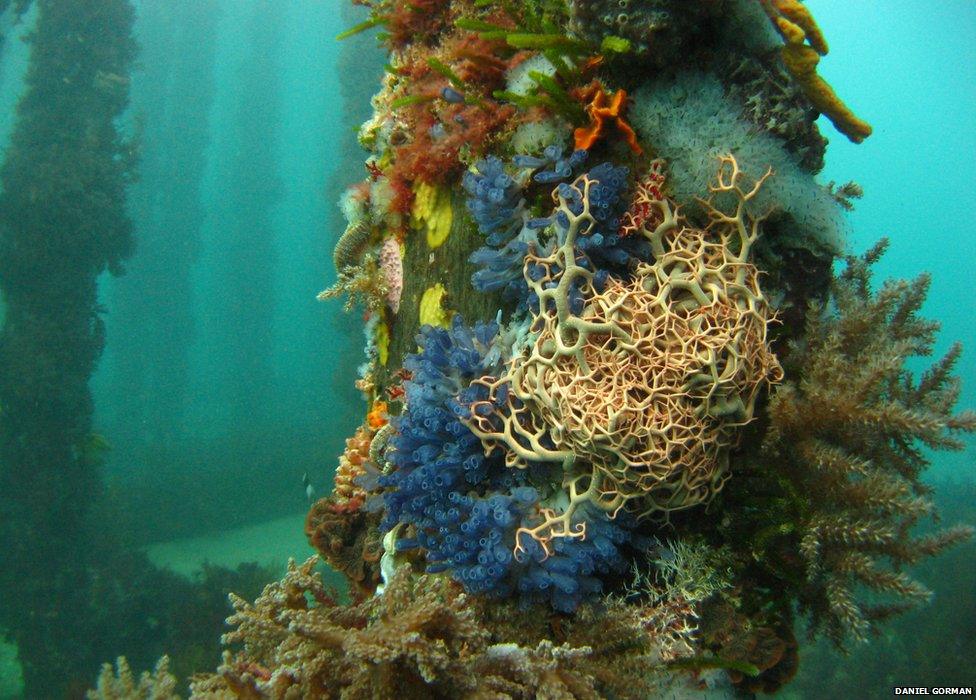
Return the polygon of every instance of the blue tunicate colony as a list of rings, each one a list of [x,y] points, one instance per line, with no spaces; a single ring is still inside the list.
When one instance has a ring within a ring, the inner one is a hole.
[[[524,272],[525,255],[532,249],[536,255],[545,255],[552,250],[539,239],[540,230],[553,229],[556,235],[547,245],[557,245],[567,226],[566,215],[557,208],[549,216],[531,218],[527,212],[521,179],[511,175],[498,157],[491,156],[478,162],[463,178],[463,185],[468,194],[467,205],[487,243],[469,258],[479,268],[472,277],[472,285],[481,292],[501,291],[505,300],[515,303],[517,310],[524,311],[538,303],[523,274],[538,274],[531,266]],[[577,239],[576,244],[583,266],[623,276],[640,260],[648,261],[650,254],[649,244],[639,237],[621,237],[618,232],[621,219],[627,208],[627,168],[603,162],[585,173],[592,182],[589,192],[589,206],[596,223],[589,232]],[[577,191],[568,184],[586,159],[586,151],[578,150],[565,157],[559,147],[549,146],[541,157],[518,155],[513,160],[513,168],[532,173],[532,179],[537,183],[555,185],[555,192],[568,200],[570,210],[577,215],[582,209],[582,201]]]
[[[430,572],[447,571],[470,592],[499,596],[517,595],[525,602],[547,602],[559,611],[573,611],[584,598],[602,591],[601,576],[626,567],[621,547],[633,539],[626,513],[613,520],[588,504],[576,511],[573,526],[586,522],[585,538],[554,538],[548,557],[539,542],[524,534],[520,536],[520,555],[514,557],[516,530],[539,523],[539,508],[558,482],[543,464],[523,469],[507,468],[501,448],[486,454],[483,443],[466,425],[473,403],[489,400],[488,390],[474,379],[501,376],[509,350],[497,323],[481,323],[469,328],[456,316],[450,329],[424,327],[417,339],[421,351],[406,358],[404,365],[412,377],[405,383],[406,403],[388,454],[394,470],[380,479],[385,510],[383,530],[409,525],[397,538],[398,551],[421,549]],[[573,185],[586,158],[585,150],[566,154],[552,146],[540,156],[516,156],[510,168],[494,155],[479,161],[463,178],[468,208],[486,242],[470,258],[478,268],[471,281],[478,291],[500,291],[522,317],[539,304],[524,276],[537,280],[542,268],[524,265],[526,254],[547,255],[566,240],[569,213],[578,215],[584,207],[581,191]],[[620,237],[617,232],[627,204],[627,169],[603,162],[589,170],[588,206],[595,222],[576,242],[577,263],[595,272],[594,286],[600,290],[609,275],[627,275],[637,260],[648,260],[649,250],[643,239]],[[531,217],[524,194],[530,182],[552,186],[564,202],[545,217]],[[581,290],[570,296],[573,313],[581,313],[584,301]],[[507,397],[504,385],[493,400],[500,411]]]
[[[382,528],[386,531],[400,524],[411,526],[397,541],[397,550],[422,549],[430,572],[447,571],[470,592],[503,597],[517,594],[524,602],[547,602],[559,611],[573,611],[585,597],[601,592],[600,575],[626,567],[619,547],[631,538],[624,515],[613,521],[600,512],[581,507],[576,522],[587,521],[587,538],[555,540],[548,558],[537,542],[523,535],[524,554],[513,556],[516,529],[533,523],[547,480],[543,465],[524,470],[507,468],[499,451],[486,456],[483,445],[464,423],[473,402],[487,399],[487,389],[471,380],[500,372],[505,357],[499,350],[500,335],[497,323],[480,323],[468,328],[457,315],[450,330],[425,326],[418,337],[421,352],[407,357],[405,367],[413,376],[406,384],[406,410],[396,422],[397,434],[392,440],[389,459],[395,469],[380,478],[385,512]]]

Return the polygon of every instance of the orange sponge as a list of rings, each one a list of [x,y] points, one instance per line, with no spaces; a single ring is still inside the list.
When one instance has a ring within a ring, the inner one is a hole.
[[[639,155],[642,151],[634,131],[623,117],[623,112],[626,106],[627,94],[624,90],[619,89],[610,97],[601,86],[595,86],[592,92],[592,98],[586,107],[586,111],[590,118],[590,125],[578,128],[574,131],[575,148],[587,150],[604,134],[605,125],[608,120],[613,122],[633,152]]]

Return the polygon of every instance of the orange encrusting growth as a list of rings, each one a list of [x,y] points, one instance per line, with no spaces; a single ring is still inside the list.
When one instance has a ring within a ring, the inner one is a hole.
[[[639,155],[643,152],[634,131],[624,119],[623,114],[626,107],[627,95],[626,90],[618,89],[611,97],[600,85],[596,85],[584,93],[586,95],[593,94],[586,108],[586,112],[590,119],[590,125],[575,129],[574,134],[575,149],[580,150],[589,150],[604,134],[607,121],[612,121],[634,153]]]
[[[806,7],[796,0],[759,0],[764,10],[785,43],[781,50],[784,65],[816,109],[825,115],[837,129],[855,143],[860,143],[872,133],[872,127],[853,113],[840,99],[828,83],[817,74],[816,69],[822,55],[827,55],[828,47],[824,36]]]
[[[380,400],[373,403],[371,409],[367,415],[367,423],[372,430],[376,430],[385,425],[388,421],[388,404],[384,401]]]
[[[369,450],[372,439],[372,432],[362,425],[351,438],[347,438],[345,452],[340,456],[339,463],[335,475],[331,506],[334,511],[358,511],[366,499],[366,494],[362,487],[355,483],[355,479],[365,473],[364,463],[369,460]]]

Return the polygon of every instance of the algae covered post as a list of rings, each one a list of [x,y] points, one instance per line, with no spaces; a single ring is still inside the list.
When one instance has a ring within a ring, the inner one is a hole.
[[[312,504],[304,525],[310,544],[348,581],[349,604],[324,585],[314,557],[290,568],[253,603],[235,595],[223,663],[190,684],[196,697],[504,697],[641,698],[703,693],[725,697],[778,690],[791,682],[801,662],[797,633],[807,630],[845,648],[880,630],[887,619],[927,600],[930,592],[904,568],[972,535],[968,527],[914,529],[937,514],[922,476],[932,450],[956,450],[976,427],[976,414],[956,411],[958,345],[918,374],[913,359],[933,354],[937,324],[920,316],[929,278],[875,284],[872,273],[886,240],[859,256],[848,254],[846,215],[861,187],[818,183],[828,137],[863,142],[873,131],[816,71],[828,44],[809,9],[797,0],[530,0],[519,3],[476,0],[360,0],[370,15],[339,38],[374,31],[390,57],[358,139],[366,153],[362,177],[341,196],[346,225],[334,248],[335,283],[319,295],[362,312],[367,342],[355,384],[365,400],[363,416],[334,472],[332,493]],[[167,684],[165,664],[146,683]]]
[[[134,11],[128,0],[38,0],[26,86],[0,177],[0,284],[7,307],[0,343],[0,538],[4,564],[0,569],[0,624],[18,644],[27,694],[36,697],[55,697],[72,681],[87,678],[98,653],[84,639],[93,612],[92,545],[87,530],[89,511],[99,489],[98,461],[104,441],[92,432],[92,403],[88,382],[104,345],[104,330],[97,298],[97,278],[107,270],[117,275],[132,249],[131,225],[124,208],[125,192],[132,171],[133,153],[115,125],[128,100],[128,73],[137,48],[131,36]]]

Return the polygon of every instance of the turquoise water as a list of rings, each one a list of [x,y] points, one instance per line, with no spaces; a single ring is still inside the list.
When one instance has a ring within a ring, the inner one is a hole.
[[[190,577],[205,561],[232,569],[242,562],[259,562],[278,574],[289,556],[301,559],[312,553],[301,530],[307,504],[303,474],[319,496],[327,491],[336,459],[366,408],[352,382],[364,343],[360,313],[343,314],[339,301],[316,302],[316,294],[335,280],[331,251],[345,224],[336,204],[342,189],[364,176],[354,130],[371,112],[368,100],[379,80],[385,58],[367,37],[340,44],[333,37],[363,17],[318,0],[142,0],[136,3],[135,34],[143,49],[131,76],[131,103],[121,119],[125,132],[142,138],[141,178],[128,189],[136,248],[125,277],[100,276],[97,298],[106,316],[105,351],[90,382],[94,400],[93,430],[107,442],[103,470],[114,533],[132,547],[145,548],[153,565]],[[959,406],[976,407],[976,316],[973,302],[976,127],[976,5],[966,0],[942,0],[931,7],[907,0],[808,0],[832,47],[819,71],[876,131],[864,144],[852,145],[821,118],[821,131],[830,138],[822,182],[856,180],[866,192],[850,216],[849,251],[860,253],[884,235],[892,245],[877,269],[880,277],[911,277],[928,270],[934,278],[924,314],[943,323],[935,351],[943,352],[957,339],[967,347],[957,368],[964,381]],[[813,648],[787,697],[885,697],[890,684],[915,684],[913,672],[935,665],[940,648],[927,650],[932,659],[912,661],[908,634],[944,639],[971,652],[976,599],[971,586],[976,545],[971,542],[924,569],[938,592],[931,613],[921,611],[847,660]],[[22,37],[37,17],[34,7],[14,26],[6,12],[0,70],[0,144],[9,142],[29,60]],[[938,455],[928,480],[946,486],[946,521],[975,515],[961,494],[973,494],[975,440],[963,452]],[[21,673],[11,645],[0,646],[0,698],[18,697]]]
[[[858,146],[840,138],[831,138],[822,179],[843,182],[853,178],[863,186],[866,194],[851,214],[852,232],[849,247],[859,252],[883,235],[893,242],[878,270],[888,277],[911,277],[928,270],[934,277],[925,313],[942,321],[943,328],[937,348],[946,349],[955,338],[970,346],[976,337],[976,323],[967,291],[972,261],[976,255],[976,238],[961,234],[976,203],[976,189],[967,173],[976,153],[976,86],[976,48],[959,34],[976,28],[976,7],[965,1],[938,3],[919,16],[917,7],[906,1],[843,3],[816,0],[808,4],[830,39],[832,51],[819,65],[824,77],[876,126],[873,136]],[[972,479],[972,449],[967,454],[942,456],[931,472],[933,477]],[[976,398],[976,353],[967,350],[959,363],[960,374],[965,378],[961,403],[970,407]]]

